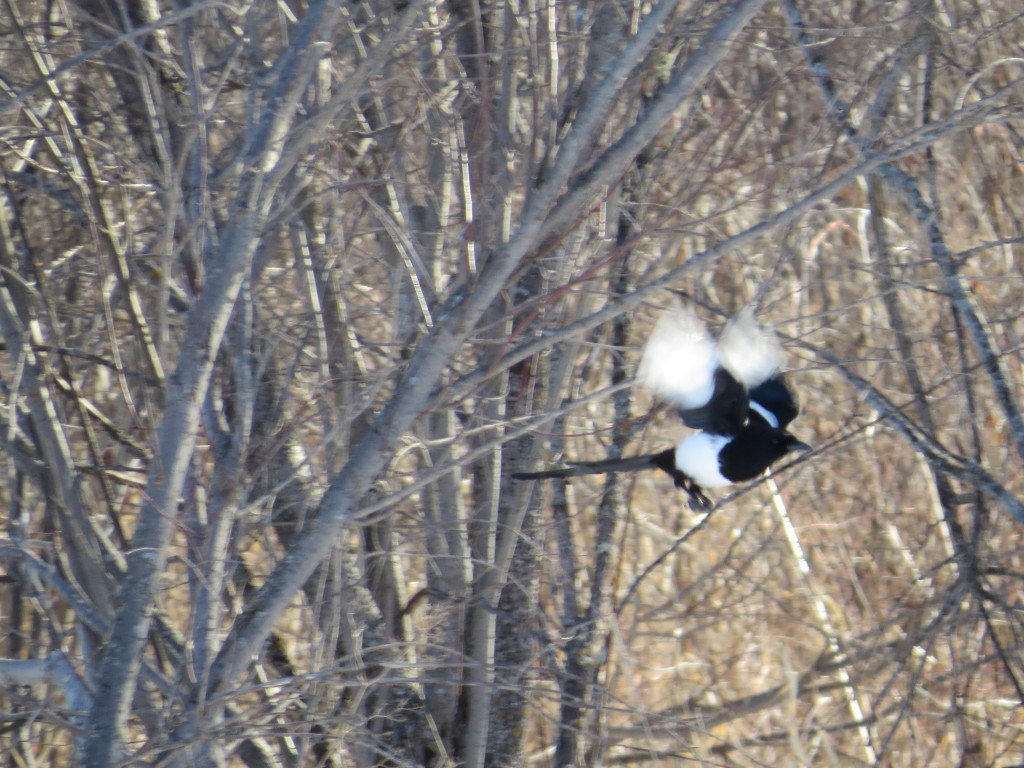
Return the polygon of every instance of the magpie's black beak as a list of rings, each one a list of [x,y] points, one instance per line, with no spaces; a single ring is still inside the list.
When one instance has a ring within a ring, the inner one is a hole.
[[[812,450],[812,446],[800,441],[795,441],[789,445],[789,450],[792,451],[804,452]]]

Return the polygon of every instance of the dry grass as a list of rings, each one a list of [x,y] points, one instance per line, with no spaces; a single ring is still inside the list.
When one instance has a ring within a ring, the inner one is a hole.
[[[202,412],[164,541],[139,676],[123,727],[125,765],[424,765],[1005,766],[1024,762],[1022,640],[1024,434],[1019,434],[1023,316],[1019,11],[1006,1],[933,6],[902,2],[800,9],[808,38],[797,36],[788,4],[767,6],[736,38],[701,87],[666,108],[667,77],[707,49],[706,31],[730,9],[709,3],[671,13],[613,99],[603,102],[599,85],[636,29],[635,8],[591,3],[545,6],[423,6],[421,19],[392,49],[384,46],[399,11],[368,3],[349,7],[327,53],[294,52],[310,73],[280,149],[247,166],[264,116],[304,9],[267,2],[211,4],[160,34],[105,48],[46,83],[41,74],[99,46],[123,21],[113,2],[0,9],[0,67],[8,102],[0,130],[0,312],[6,523],[0,591],[0,753],[9,765],[72,764],[100,707],[71,712],[67,681],[22,685],[11,662],[64,654],[94,693],[104,674],[101,656],[121,608],[137,525],[145,527],[163,481],[157,445],[175,397],[196,397]],[[816,450],[767,480],[723,493],[712,515],[697,518],[667,478],[652,473],[536,485],[511,482],[509,473],[559,461],[651,452],[677,441],[683,428],[644,394],[625,387],[649,328],[682,291],[713,326],[750,300],[784,338],[803,410],[793,429]],[[173,371],[202,351],[185,343],[232,244],[232,223],[252,214],[255,237],[209,379],[182,393]],[[523,223],[596,103],[602,120],[540,218],[552,226],[516,256]],[[924,143],[866,174],[857,168],[925,126],[935,127]],[[448,335],[457,340],[432,380],[415,379],[416,365]],[[669,114],[652,142],[632,144],[630,129],[664,106]],[[216,677],[238,640],[257,638],[237,677]],[[262,607],[289,569],[308,566],[309,580]],[[379,55],[387,58],[352,98],[331,101]],[[310,532],[341,509],[348,515],[322,547]],[[604,184],[575,209],[565,202],[592,177]],[[466,307],[491,287],[496,299],[471,318]],[[265,635],[244,634],[276,609]],[[615,141],[635,153],[616,166]]]

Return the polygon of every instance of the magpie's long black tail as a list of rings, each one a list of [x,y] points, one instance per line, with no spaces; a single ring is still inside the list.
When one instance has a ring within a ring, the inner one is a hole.
[[[630,457],[589,462],[573,462],[565,467],[535,472],[522,472],[514,473],[511,477],[516,480],[534,480],[572,477],[591,474],[600,474],[612,472],[634,471],[658,468],[666,469],[665,463],[667,459],[671,467],[671,456],[675,450],[670,449],[663,452]]]
[[[676,486],[686,491],[690,498],[690,507],[697,511],[708,511],[713,505],[696,483],[684,473],[675,467],[675,449],[671,448],[659,453],[590,462],[576,462],[564,467],[535,472],[519,472],[511,475],[513,480],[535,480],[572,477],[584,475],[626,471],[636,471],[656,468],[664,471],[672,477]]]

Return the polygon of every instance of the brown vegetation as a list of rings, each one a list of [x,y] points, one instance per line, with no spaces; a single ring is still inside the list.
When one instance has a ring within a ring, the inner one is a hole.
[[[318,766],[877,765],[1015,766],[1024,762],[1024,585],[1022,175],[1021,13],[1015,2],[739,3],[341,3],[336,0],[24,3],[0,2],[0,421],[7,515],[0,554],[0,752],[6,765]],[[509,475],[552,463],[656,451],[679,439],[677,420],[630,385],[642,339],[681,292],[713,325],[748,301],[784,336],[803,412],[791,429],[816,450],[760,482],[719,494],[713,514],[696,518],[667,477],[652,473],[518,484]]]

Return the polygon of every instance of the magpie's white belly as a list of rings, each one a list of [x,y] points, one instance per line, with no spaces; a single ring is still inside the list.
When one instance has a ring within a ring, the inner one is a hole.
[[[718,459],[719,451],[731,439],[724,436],[702,432],[684,439],[677,447],[675,457],[676,467],[692,479],[700,486],[706,488],[717,487],[732,484],[720,472]]]

